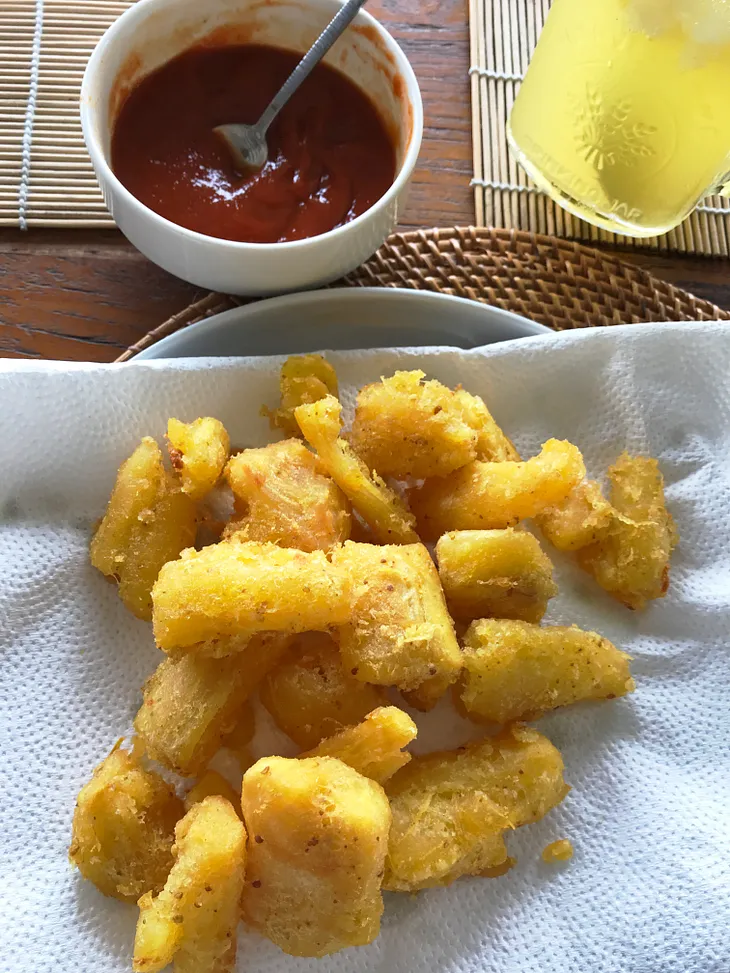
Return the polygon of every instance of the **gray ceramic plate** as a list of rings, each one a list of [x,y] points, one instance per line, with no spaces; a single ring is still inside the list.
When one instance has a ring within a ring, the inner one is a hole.
[[[382,288],[353,288],[301,292],[264,300],[218,314],[186,328],[158,342],[136,357],[142,359],[189,357],[250,356],[301,353],[313,351],[436,345],[469,348],[521,337],[553,333],[550,329],[509,312],[466,299],[422,291]]]

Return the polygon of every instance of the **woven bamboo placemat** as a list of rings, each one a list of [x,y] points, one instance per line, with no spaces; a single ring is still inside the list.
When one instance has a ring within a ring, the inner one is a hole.
[[[86,61],[106,28],[131,4],[107,0],[0,0],[0,226],[20,226],[111,227],[115,225],[103,202],[83,140],[78,111],[80,85]]]
[[[469,0],[474,176],[473,182],[477,224],[519,229],[584,241],[601,241],[670,252],[730,257],[730,200],[719,196],[709,197],[676,229],[661,237],[635,240],[599,229],[567,213],[537,189],[508,151],[505,124],[550,7],[550,0]]]
[[[576,243],[521,231],[467,227],[456,227],[393,234],[369,261],[334,286],[398,287],[438,292],[476,300],[522,315],[559,331],[587,327],[672,321],[730,320],[730,313],[652,276],[648,272]],[[210,294],[151,331],[116,360],[125,361],[181,328],[246,302],[219,294]]]

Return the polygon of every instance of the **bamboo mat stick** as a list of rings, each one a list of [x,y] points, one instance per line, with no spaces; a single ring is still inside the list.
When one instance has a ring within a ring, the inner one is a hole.
[[[538,190],[510,153],[507,141],[507,123],[516,95],[550,8],[550,0],[469,0],[472,116],[474,173],[473,186],[477,223],[500,228],[522,230],[592,243],[603,243],[664,252],[695,253],[711,256],[730,256],[730,198],[710,196],[678,227],[661,237],[636,240],[598,228],[570,214]]]
[[[82,138],[78,106],[80,87],[87,59],[106,28],[132,4],[108,0],[85,0],[74,3],[69,0],[0,0],[0,225],[27,228],[37,226],[82,227],[114,226],[105,206]]]

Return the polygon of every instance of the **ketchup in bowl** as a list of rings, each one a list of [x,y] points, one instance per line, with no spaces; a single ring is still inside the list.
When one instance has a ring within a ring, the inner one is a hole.
[[[124,101],[112,133],[111,167],[122,184],[147,207],[178,225],[214,237],[235,241],[273,243],[313,237],[350,221],[370,207],[390,188],[395,176],[395,150],[384,123],[368,97],[340,72],[321,62],[285,106],[268,131],[269,159],[262,171],[245,175],[238,173],[224,145],[212,131],[215,126],[231,122],[254,123],[301,58],[296,53],[260,44],[214,48],[201,46],[185,52],[142,79]]]

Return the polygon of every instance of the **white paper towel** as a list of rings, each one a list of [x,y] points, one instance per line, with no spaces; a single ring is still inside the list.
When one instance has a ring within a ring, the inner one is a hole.
[[[636,615],[606,597],[566,559],[555,556],[560,591],[546,620],[595,628],[633,654],[637,692],[626,700],[573,707],[542,719],[540,727],[563,750],[571,792],[559,810],[508,838],[518,867],[500,880],[462,880],[449,889],[387,897],[382,935],[375,944],[321,961],[291,959],[254,934],[241,934],[239,969],[289,973],[409,973],[422,970],[479,973],[729,973],[730,965],[730,327],[713,323],[620,328],[522,340],[467,353],[448,350],[332,354],[345,391],[397,368],[416,368],[482,395],[526,455],[551,436],[569,438],[582,448],[590,473],[599,476],[624,448],[658,456],[682,539],[673,559],[669,596]],[[168,416],[216,415],[224,421],[237,445],[262,444],[269,433],[258,406],[276,401],[278,360],[138,363],[122,367],[8,362],[0,364],[0,779],[0,970],[9,973],[112,973],[129,970],[136,909],[106,898],[70,868],[66,857],[75,794],[137,711],[140,685],[159,659],[148,627],[127,614],[113,589],[87,563],[91,524],[103,511],[118,466],[142,435],[162,436]],[[565,867],[541,863],[543,845],[564,835],[574,841],[576,857]]]

